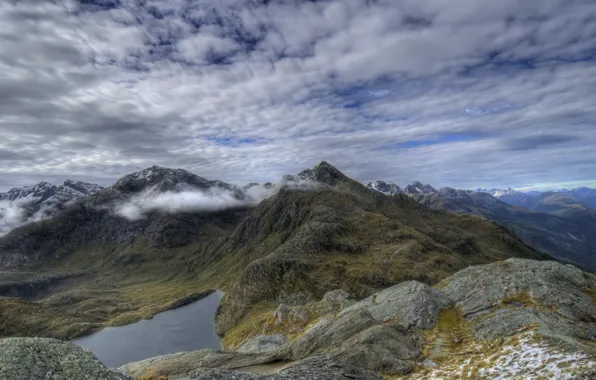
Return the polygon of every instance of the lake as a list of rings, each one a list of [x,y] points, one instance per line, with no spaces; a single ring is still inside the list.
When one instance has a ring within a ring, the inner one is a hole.
[[[220,349],[220,339],[215,333],[215,312],[224,293],[217,291],[204,298],[184,306],[157,314],[152,319],[139,321],[128,325],[107,328],[89,335],[73,339],[72,342],[90,350],[100,360],[107,366],[115,368],[131,362],[161,355],[204,348]]]

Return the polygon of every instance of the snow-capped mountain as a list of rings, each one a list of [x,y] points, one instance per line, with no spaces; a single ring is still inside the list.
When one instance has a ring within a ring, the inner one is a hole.
[[[433,194],[439,192],[429,184],[424,184],[418,181],[415,182],[409,185],[404,188],[404,192],[411,195],[416,194]]]
[[[417,195],[433,194],[439,191],[430,185],[421,183],[422,182],[417,181],[407,186],[403,189],[396,185],[390,182],[388,183],[381,180],[366,183],[366,187],[370,189],[386,195],[404,194],[412,196]]]
[[[378,181],[370,182],[366,184],[366,187],[372,190],[382,193],[386,195],[391,195],[400,194],[404,191],[398,186],[392,183],[388,183],[380,180]]]
[[[152,189],[158,192],[167,192],[171,191],[176,192],[201,189],[199,190],[205,190],[216,187],[233,190],[235,186],[219,181],[210,181],[204,178],[182,169],[173,169],[155,165],[138,172],[131,173],[122,177],[110,188],[125,193],[133,193],[148,189]]]
[[[104,188],[98,185],[79,181],[66,180],[62,185],[58,186],[45,182],[30,186],[15,188],[0,194],[0,236],[19,226],[26,224],[30,222],[42,220],[53,216],[58,212],[63,209],[66,204],[79,198],[96,193]]]
[[[519,191],[515,190],[510,187],[506,189],[490,188],[492,189],[480,188],[479,188],[474,191],[479,192],[488,193],[498,198],[507,195],[513,195],[526,194]]]

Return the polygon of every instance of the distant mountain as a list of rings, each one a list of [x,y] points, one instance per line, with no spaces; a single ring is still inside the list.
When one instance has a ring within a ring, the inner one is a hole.
[[[491,189],[476,189],[476,192],[487,193],[502,201],[512,205],[525,207],[531,209],[536,201],[539,194],[534,193],[532,194],[515,190],[511,188],[503,189],[498,189],[495,188]]]
[[[517,191],[511,188],[505,189],[476,189],[476,192],[481,192],[488,193],[505,202],[513,205],[522,206],[534,210],[548,213],[562,211],[557,205],[566,208],[574,205],[582,206],[596,211],[596,190],[585,187],[581,187],[570,190],[566,189],[562,189],[544,192],[534,191],[525,192]]]
[[[8,192],[0,193],[0,236],[4,235],[14,228],[31,222],[38,221],[52,217],[61,211],[71,202],[82,197],[95,194],[104,188],[96,184],[70,180],[66,180],[62,185],[56,186],[46,182],[42,182],[36,185],[10,189]]]
[[[387,183],[383,181],[376,181],[374,182],[369,182],[366,186],[371,189],[384,194],[389,195],[394,195],[403,193],[403,190],[398,186],[392,183]]]
[[[437,190],[430,186],[416,182],[405,187],[403,193],[411,197],[434,210],[446,210],[462,214],[478,215],[495,222],[511,230],[526,242],[541,250],[561,259],[570,261],[592,269],[596,269],[596,213],[578,204],[568,194],[554,193],[545,193],[536,198],[510,189],[504,190],[459,190],[447,187]],[[535,198],[530,202],[525,202],[529,207],[522,207],[503,201],[505,199],[511,201],[512,197],[518,197],[519,204],[525,197]],[[501,199],[496,198],[491,193],[498,195]],[[373,186],[368,188],[376,190]]]

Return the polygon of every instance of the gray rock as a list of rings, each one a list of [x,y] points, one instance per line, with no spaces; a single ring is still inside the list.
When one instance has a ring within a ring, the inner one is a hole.
[[[276,320],[276,324],[278,324],[282,322],[286,319],[286,316],[290,313],[292,309],[288,306],[284,304],[280,304],[277,308],[274,313],[274,317]]]
[[[249,341],[237,349],[236,352],[256,354],[274,351],[278,348],[285,344],[287,339],[285,335],[281,334],[274,335],[265,335],[259,336],[249,339]]]
[[[300,361],[293,365],[281,371],[279,375],[275,375],[270,379],[285,380],[303,379],[316,380],[344,380],[348,379],[361,380],[382,380],[382,377],[375,373],[352,365],[338,362],[334,359],[327,356],[320,356],[318,357],[313,357]]]
[[[521,295],[527,295],[539,306],[552,309],[562,317],[578,321],[596,321],[596,306],[584,290],[596,290],[596,277],[586,273],[571,265],[565,265],[550,261],[535,261],[515,258],[492,264],[469,267],[444,280],[447,285],[441,290],[446,294],[461,308],[465,316],[471,315],[488,310],[500,305],[503,300]]]
[[[334,357],[341,363],[353,365],[380,373],[392,375],[402,375],[411,372],[412,368],[407,361],[417,358],[420,352],[416,344],[411,337],[397,325],[386,324],[374,326],[361,332],[346,341],[338,351],[332,351],[330,355]]]
[[[375,324],[375,321],[368,311],[362,309],[358,309],[331,319],[323,319],[308,330],[302,336],[291,342],[282,348],[287,359],[291,359],[295,360],[304,358],[323,351],[338,347],[347,339]]]
[[[7,338],[0,341],[0,379],[21,380],[43,379],[60,380],[132,380],[132,379],[118,371],[106,368],[92,353],[72,343],[46,338]]]
[[[363,309],[368,311],[376,321],[386,321],[394,319],[398,320],[400,324],[406,328],[414,327],[423,328],[432,328],[435,323],[437,315],[446,307],[450,305],[451,301],[441,292],[425,284],[415,281],[408,281],[386,289],[374,295],[352,305],[342,310],[340,314],[344,314],[356,310]]]
[[[347,292],[343,290],[339,289],[331,291],[330,291],[325,294],[323,298],[322,302],[329,304],[340,304],[345,300],[349,298],[350,294]]]
[[[120,371],[135,378],[145,373],[149,368],[155,376],[179,376],[193,372],[201,368],[212,368],[233,369],[262,364],[282,359],[276,353],[252,354],[233,352],[224,352],[208,349],[199,350],[165,355],[127,364],[119,368]]]
[[[582,341],[596,341],[596,325],[579,321],[574,321],[561,317],[555,313],[542,311],[531,308],[515,309],[508,308],[504,309],[500,309],[474,322],[474,327],[476,339],[481,340],[492,340],[498,337],[503,337],[513,335],[521,328],[533,325],[537,327],[536,331],[542,335],[555,339],[570,346],[574,349],[584,349],[588,347]]]
[[[217,369],[201,369],[182,377],[177,377],[172,380],[344,380],[348,379],[357,380],[382,380],[382,377],[372,372],[350,365],[340,363],[329,357],[312,357],[296,363],[282,370],[278,374],[262,375],[258,375],[234,371]]]

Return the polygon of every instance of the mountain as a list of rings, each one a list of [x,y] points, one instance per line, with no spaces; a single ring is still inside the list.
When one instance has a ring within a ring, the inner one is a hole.
[[[545,192],[534,191],[524,192],[517,191],[511,188],[505,189],[476,189],[476,192],[481,192],[488,193],[501,200],[510,204],[524,207],[538,211],[548,209],[548,212],[559,211],[555,204],[563,202],[566,208],[573,203],[596,211],[596,190],[585,187],[580,187],[570,190],[566,189],[562,189]],[[553,197],[562,199],[558,201],[553,201]],[[550,204],[552,206],[546,206],[542,203]]]
[[[419,182],[408,186],[404,189],[415,189],[423,187],[427,189],[426,193],[418,191],[403,192],[421,203],[435,210],[446,210],[462,214],[478,215],[502,225],[514,233],[527,243],[558,258],[572,262],[587,268],[596,269],[596,223],[592,211],[570,206],[561,211],[561,196],[544,194],[538,197],[534,205],[535,212],[526,208],[514,206],[494,197],[487,191],[479,191],[459,190],[447,187],[432,191],[432,185],[422,185]],[[515,190],[506,193],[494,192],[503,196],[515,195]],[[549,207],[549,202],[555,205]]]
[[[366,187],[370,189],[381,193],[387,195],[394,195],[403,193],[403,190],[398,186],[392,183],[387,183],[383,181],[374,181],[376,182],[371,182],[367,183]]]
[[[505,189],[476,189],[476,192],[487,193],[502,201],[512,205],[524,207],[531,209],[538,200],[537,196],[541,193],[528,193],[515,190],[511,188]]]
[[[53,185],[46,182],[42,182],[36,185],[19,188],[14,188],[4,193],[0,193],[0,236],[4,235],[14,228],[31,222],[46,219],[55,215],[64,209],[68,203],[80,198],[97,193],[103,188],[99,185],[78,181],[66,180],[62,185],[58,186]]]
[[[341,287],[360,298],[411,278],[431,285],[465,267],[513,257],[544,259],[548,257],[525,244],[502,227],[476,217],[434,211],[404,194],[388,197],[371,190],[351,179],[328,163],[323,162],[273,186],[252,186],[246,190],[218,181],[204,179],[186,171],[154,167],[122,177],[114,185],[74,201],[60,213],[50,219],[19,227],[0,239],[0,268],[11,273],[8,280],[2,281],[4,294],[21,294],[20,298],[0,298],[0,335],[37,335],[69,338],[109,325],[129,323],[196,298],[203,289],[216,288],[226,292],[217,317],[217,328],[227,345],[233,346],[255,332],[263,311],[273,312],[278,305],[321,297],[328,291]],[[256,199],[253,190],[260,190]]]

